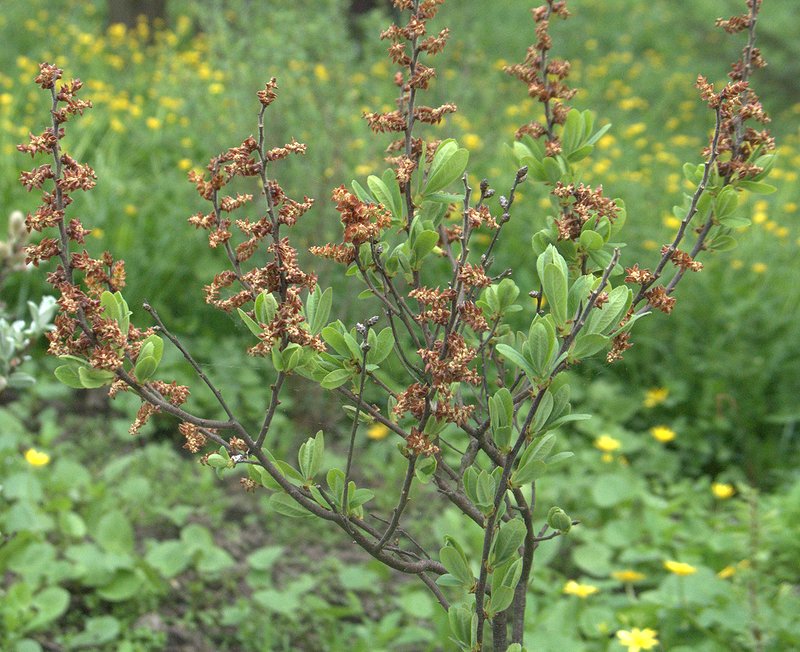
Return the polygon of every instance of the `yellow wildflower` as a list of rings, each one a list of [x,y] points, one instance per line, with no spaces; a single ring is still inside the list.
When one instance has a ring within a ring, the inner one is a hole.
[[[33,466],[38,467],[47,465],[50,461],[50,456],[46,453],[37,450],[32,447],[25,452],[24,456],[26,461]]]
[[[125,24],[121,23],[114,23],[107,28],[108,35],[112,38],[117,39],[121,39],[125,37],[127,29]]]
[[[135,205],[131,204],[126,204],[123,209],[126,215],[131,216],[131,217],[136,215],[138,211],[137,207]]]
[[[161,126],[161,122],[158,118],[150,116],[146,120],[146,125],[149,129],[154,130],[158,130]]]
[[[720,500],[724,500],[730,498],[734,495],[735,491],[733,485],[726,483],[712,483],[711,490],[714,496]]]
[[[648,650],[652,649],[658,645],[657,631],[649,628],[641,629],[635,627],[630,630],[619,630],[616,634],[618,640],[620,644],[628,649],[628,652],[639,652],[642,650]]]
[[[99,239],[101,239],[104,235],[104,230],[100,227],[92,229],[90,233],[92,237]]]
[[[315,77],[322,82],[326,82],[330,79],[330,75],[327,69],[322,63],[315,65],[314,70]]]
[[[603,434],[594,440],[594,446],[605,453],[613,452],[621,447],[621,442],[607,434]]]
[[[630,583],[640,581],[646,578],[646,575],[640,572],[630,569],[619,571],[615,571],[611,573],[612,578],[625,583]]]
[[[479,149],[483,147],[483,142],[481,138],[476,134],[472,133],[468,133],[463,136],[462,141],[465,147],[471,150],[475,149]]]
[[[586,584],[580,584],[574,580],[569,580],[564,586],[562,590],[564,594],[576,596],[583,599],[600,591],[597,586]]]
[[[718,571],[717,576],[721,579],[727,579],[733,576],[736,572],[736,566],[729,565]]]
[[[757,274],[762,274],[766,272],[768,267],[765,263],[761,262],[756,262],[751,266],[752,271]]]
[[[381,423],[375,423],[367,429],[367,435],[370,439],[377,440],[381,440],[387,437],[389,433],[389,428],[385,425]]]
[[[655,426],[650,429],[651,435],[658,441],[662,443],[666,443],[671,441],[675,439],[676,434],[673,430],[666,426],[661,425]]]
[[[697,571],[696,567],[686,563],[673,560],[665,560],[663,563],[665,569],[674,574],[680,576],[687,576],[693,574]]]
[[[669,395],[669,388],[653,388],[648,390],[647,390],[643,404],[645,408],[652,408],[665,402]]]
[[[626,138],[631,139],[643,133],[646,129],[646,124],[642,122],[634,123],[627,127],[623,132],[623,136]]]
[[[671,215],[666,215],[662,221],[665,226],[671,229],[675,229],[679,228],[681,224],[681,220]]]

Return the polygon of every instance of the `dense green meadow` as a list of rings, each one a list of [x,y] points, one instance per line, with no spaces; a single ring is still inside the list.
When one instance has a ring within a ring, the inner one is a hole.
[[[770,66],[754,76],[779,146],[771,194],[746,196],[736,248],[707,254],[703,271],[681,284],[674,313],[644,319],[622,363],[588,362],[572,370],[574,409],[595,416],[563,427],[560,440],[577,454],[573,462],[537,485],[542,523],[551,504],[563,506],[581,525],[537,550],[526,627],[529,651],[624,650],[615,632],[650,627],[669,651],[800,650],[800,473],[800,339],[798,335],[800,219],[800,29],[790,0],[765,0],[758,43]],[[329,198],[333,187],[383,172],[385,140],[371,135],[361,112],[390,109],[396,90],[379,31],[390,21],[378,11],[359,19],[363,40],[353,35],[341,0],[271,0],[267,2],[169,0],[165,26],[108,26],[103,1],[32,0],[5,3],[0,14],[0,227],[13,210],[32,211],[37,201],[18,184],[19,171],[30,164],[15,146],[43,126],[50,105],[32,82],[40,61],[52,61],[83,81],[94,106],[69,133],[70,152],[98,172],[97,188],[76,200],[73,210],[91,230],[86,246],[94,255],[108,249],[127,261],[127,302],[143,324],[142,302],[153,303],[250,426],[260,421],[273,371],[263,360],[245,355],[253,339],[241,321],[204,304],[202,288],[224,263],[186,219],[203,208],[186,173],[256,130],[255,91],[277,76],[281,97],[268,115],[271,141],[308,143],[308,153],[283,165],[281,183],[291,197],[316,197],[316,204],[293,231],[294,244],[325,287],[334,287],[335,315],[348,325],[377,311],[376,305],[358,300],[338,269],[305,253],[309,246],[339,240],[340,224]],[[127,431],[138,404],[127,395],[110,402],[102,390],[78,392],[57,383],[41,340],[21,369],[38,379],[34,387],[0,392],[0,649],[21,652],[44,650],[298,650],[449,650],[447,616],[422,586],[391,573],[322,522],[286,518],[266,509],[265,492],[246,494],[233,473],[220,480],[183,449],[175,420],[159,414],[134,438]],[[553,28],[555,48],[572,62],[573,107],[595,111],[598,124],[613,123],[584,165],[584,177],[627,205],[625,260],[654,263],[679,222],[671,210],[691,188],[681,171],[684,161],[699,162],[713,119],[693,88],[698,73],[721,82],[740,45],[712,27],[714,19],[741,9],[731,0],[569,1],[574,18]],[[516,129],[538,111],[522,85],[501,70],[522,59],[533,37],[528,3],[517,0],[449,0],[436,20],[453,30],[430,95],[460,108],[434,131],[471,149],[470,180],[507,188],[517,168],[507,150]],[[292,460],[300,443],[324,427],[329,457],[341,463],[351,422],[334,399],[301,378],[290,379],[292,392],[272,433],[274,455]],[[512,268],[519,288],[530,289],[531,236],[543,223],[549,200],[541,185],[522,186],[497,269]],[[403,483],[395,444],[386,429],[374,425],[360,433],[363,458],[358,485]],[[12,272],[0,289],[7,319],[27,318],[26,302],[49,293],[41,270]],[[413,517],[426,523],[427,542],[438,550],[444,532],[458,527],[459,512],[428,508],[427,487],[415,487]],[[166,375],[191,385],[198,413],[220,411],[178,352],[165,350]],[[479,551],[482,530],[470,522],[461,539]],[[378,495],[379,507],[390,510],[392,497]]]

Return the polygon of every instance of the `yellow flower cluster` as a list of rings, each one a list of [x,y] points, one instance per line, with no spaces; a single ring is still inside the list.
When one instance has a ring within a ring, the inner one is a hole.
[[[661,443],[668,443],[676,438],[676,434],[673,430],[668,427],[663,425],[658,425],[660,426],[655,426],[650,429],[651,434],[655,439]]]
[[[646,391],[643,404],[645,408],[653,408],[665,402],[669,395],[669,388],[653,388]]]
[[[564,586],[562,590],[564,594],[576,596],[582,599],[584,599],[594,594],[599,592],[599,588],[593,585],[587,584],[581,584],[574,580],[569,580]]]
[[[619,643],[628,649],[628,652],[639,652],[642,650],[648,650],[652,649],[658,645],[657,631],[649,628],[641,629],[635,627],[630,630],[619,630],[616,634]]]
[[[675,561],[676,560],[665,560],[663,563],[665,569],[674,574],[680,576],[686,576],[691,575],[697,572],[697,568],[687,563]]]

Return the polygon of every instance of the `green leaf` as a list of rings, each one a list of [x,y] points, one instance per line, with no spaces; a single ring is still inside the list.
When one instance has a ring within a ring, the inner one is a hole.
[[[137,359],[134,369],[134,373],[137,380],[141,383],[147,382],[154,374],[158,366],[156,360],[153,356],[144,356],[140,355]]]
[[[709,250],[718,251],[728,251],[737,247],[738,245],[737,241],[732,236],[724,234],[719,234],[706,244]]]
[[[418,234],[414,240],[413,249],[415,264],[415,268],[419,268],[423,258],[430,254],[437,245],[439,240],[439,235],[436,231],[428,230],[424,230]]]
[[[121,624],[119,620],[112,616],[96,616],[87,619],[83,631],[69,638],[69,649],[75,650],[83,648],[90,649],[97,649],[117,639],[121,631]]]
[[[541,378],[547,377],[551,371],[550,364],[557,343],[555,333],[550,331],[542,320],[536,319],[530,328],[527,342],[528,344],[528,354],[536,377]]]
[[[240,308],[237,308],[237,311],[241,319],[253,335],[258,336],[262,331],[261,327],[250,317],[249,317],[245,311]]]
[[[502,343],[498,343],[495,348],[498,353],[523,370],[530,379],[536,378],[537,374],[529,362],[517,351],[509,345]]]
[[[142,348],[140,349],[140,353],[146,347],[151,347],[150,352],[144,355],[150,355],[155,359],[156,365],[160,364],[163,356],[164,344],[163,340],[160,336],[153,334],[144,339],[142,343]]]
[[[361,184],[357,180],[352,180],[351,187],[353,192],[359,200],[365,203],[372,204],[378,203]]]
[[[37,630],[59,618],[67,609],[70,599],[69,593],[63,588],[56,586],[50,586],[35,595],[31,601],[31,606],[35,612],[33,618],[25,624],[24,631],[28,632]]]
[[[555,185],[561,179],[563,172],[557,161],[552,157],[544,157],[542,163],[547,180],[551,185]]]
[[[392,168],[388,168],[384,173],[382,177],[383,182],[390,192],[394,209],[398,219],[402,219],[403,215],[403,201],[399,184],[395,172]]]
[[[373,491],[365,488],[359,488],[348,492],[348,504],[349,510],[353,510],[369,501],[373,499],[375,495]],[[352,487],[355,486],[353,482]]]
[[[448,204],[463,202],[464,198],[463,194],[439,192],[424,196],[426,201],[450,205]]]
[[[349,358],[350,356],[350,351],[346,343],[344,336],[340,330],[332,325],[322,328],[321,335],[325,342],[335,350],[340,355]]]
[[[375,343],[370,349],[367,356],[367,362],[371,364],[379,364],[389,356],[393,349],[395,341],[391,327],[387,327],[380,331],[375,339]],[[375,332],[370,330],[370,333]]]
[[[256,319],[259,323],[268,324],[272,321],[277,311],[278,303],[274,296],[269,291],[262,291],[255,300],[254,309]]]
[[[420,460],[417,463],[414,470],[415,477],[423,484],[427,484],[432,479],[437,467],[437,460],[433,457],[425,457]]]
[[[563,126],[561,141],[564,154],[567,155],[574,151],[580,144],[583,139],[584,129],[584,120],[580,111],[576,109],[572,109],[568,113]]]
[[[551,414],[554,403],[554,399],[552,394],[549,390],[544,393],[540,402],[536,409],[536,413],[530,427],[530,433],[538,433],[544,426]],[[544,455],[539,458],[543,459]]]
[[[88,389],[97,388],[110,384],[116,377],[114,373],[109,371],[99,370],[88,367],[79,367],[77,370],[78,376],[83,387]]]
[[[66,365],[61,365],[54,370],[54,375],[60,382],[69,387],[77,389],[83,389],[84,386],[78,375],[78,369],[81,368],[74,364],[68,364]]]
[[[327,323],[329,317],[332,304],[332,288],[328,288],[322,293],[318,285],[314,293],[310,295],[307,302],[307,310],[311,313],[308,318],[309,328],[310,332],[314,335],[318,334]],[[310,305],[312,301],[312,296],[315,297],[313,304],[313,310],[310,310]]]
[[[319,430],[314,438],[310,438],[302,444],[298,452],[298,462],[301,474],[305,480],[312,480],[319,470],[321,466],[324,454],[324,440],[323,431]]]
[[[476,488],[477,504],[483,511],[487,509],[491,510],[494,501],[496,486],[495,481],[491,474],[485,471],[481,471],[478,476]]]
[[[124,569],[116,571],[111,581],[101,587],[97,592],[100,597],[105,600],[111,602],[123,602],[129,600],[133,597],[141,592],[143,581],[139,575],[131,570]]]
[[[738,202],[738,196],[736,190],[730,186],[726,186],[721,189],[714,200],[714,211],[718,220],[721,220],[733,213],[737,206]]]
[[[134,549],[134,536],[133,529],[127,517],[119,510],[114,510],[104,514],[90,533],[99,545],[108,552],[122,554],[132,553]]]
[[[444,546],[440,551],[440,560],[449,573],[458,579],[465,586],[470,587],[476,582],[463,552],[451,546]]]
[[[586,141],[586,145],[593,145],[597,143],[602,137],[611,127],[611,123],[609,123],[600,128],[600,129]]]
[[[279,514],[292,518],[306,518],[311,517],[314,515],[302,507],[288,495],[283,493],[276,493],[271,495],[268,504],[269,508]]]
[[[174,577],[185,570],[192,561],[192,556],[186,553],[184,542],[179,540],[170,540],[168,541],[160,542],[150,549],[145,556],[145,561],[157,571],[164,578],[169,579]]]
[[[544,293],[550,305],[551,312],[556,322],[557,326],[564,327],[568,319],[567,313],[568,301],[568,291],[567,276],[559,266],[553,263],[546,263],[544,270],[544,275],[542,279]]]
[[[589,156],[594,151],[594,145],[588,144],[580,147],[576,149],[570,153],[566,156],[568,162],[573,163],[579,162]]]
[[[527,531],[524,522],[519,518],[514,518],[502,526],[496,538],[490,559],[490,564],[494,567],[498,567],[516,555],[519,548],[524,540]]]
[[[469,158],[469,151],[463,148],[453,150],[449,149],[449,155],[442,157],[438,164],[435,155],[423,195],[426,196],[440,191],[462,176],[466,168]],[[445,141],[439,148],[437,152],[441,151]]]
[[[345,384],[353,377],[353,373],[346,369],[336,369],[327,374],[320,383],[321,386],[326,389],[335,389]]]
[[[281,546],[274,545],[261,547],[247,556],[248,566],[256,570],[267,571],[271,569],[278,560],[280,560],[284,553],[284,548]]]
[[[448,611],[448,620],[454,639],[464,647],[471,648],[473,637],[473,631],[477,626],[477,614],[473,613],[473,610],[461,604],[453,604]]]
[[[390,191],[382,179],[374,175],[370,175],[367,179],[367,184],[372,195],[377,201],[381,205],[393,214],[396,219],[400,219],[393,204],[393,199]]]
[[[570,348],[570,356],[577,360],[590,357],[607,346],[608,342],[610,341],[610,337],[594,333],[580,333]]]
[[[605,243],[602,236],[595,231],[590,230],[586,230],[581,233],[579,241],[581,246],[589,250],[598,250],[602,248]]]
[[[776,186],[758,181],[741,180],[741,181],[736,182],[736,186],[749,191],[755,194],[769,194],[773,193],[777,190]]]
[[[608,294],[608,299],[602,308],[593,308],[586,323],[584,330],[587,333],[607,334],[617,326],[627,312],[632,300],[632,291],[623,284],[612,290]]]

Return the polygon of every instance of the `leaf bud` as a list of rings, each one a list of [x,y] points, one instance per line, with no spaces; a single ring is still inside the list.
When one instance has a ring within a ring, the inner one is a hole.
[[[547,517],[547,524],[552,528],[566,534],[572,528],[572,519],[562,508],[555,506],[549,510]]]

